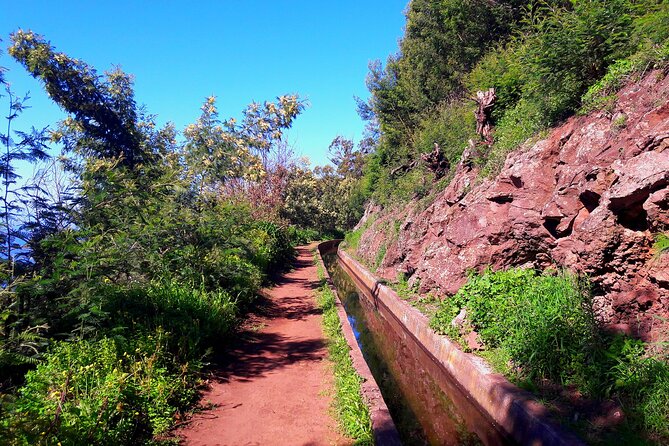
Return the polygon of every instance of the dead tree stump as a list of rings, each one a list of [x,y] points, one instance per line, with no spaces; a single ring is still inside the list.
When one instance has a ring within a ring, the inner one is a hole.
[[[434,151],[421,155],[421,160],[425,163],[427,167],[435,173],[435,180],[438,180],[446,174],[450,168],[450,164],[446,158],[440,147],[435,141],[434,146]]]
[[[491,115],[494,104],[497,98],[494,88],[490,88],[486,91],[478,91],[475,99],[474,99],[478,106],[475,113],[477,124],[476,131],[485,144],[492,144],[492,132]]]

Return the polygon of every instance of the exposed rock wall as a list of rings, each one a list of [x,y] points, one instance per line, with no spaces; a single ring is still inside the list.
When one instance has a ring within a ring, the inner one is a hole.
[[[371,206],[363,219],[369,218],[357,254],[373,265],[386,249],[378,274],[394,280],[399,272],[407,273],[413,281],[419,280],[421,291],[435,290],[443,295],[454,294],[465,281],[468,269],[482,270],[488,265],[497,268],[523,265],[539,268],[558,266],[589,275],[593,282],[596,305],[602,320],[612,327],[649,339],[660,338],[667,327],[655,315],[669,318],[669,254],[655,256],[651,248],[656,233],[669,230],[669,78],[652,71],[640,81],[620,90],[614,109],[572,118],[551,132],[547,138],[509,155],[500,174],[494,179],[480,180],[476,169],[460,164],[451,183],[426,210],[415,206],[393,212]]]

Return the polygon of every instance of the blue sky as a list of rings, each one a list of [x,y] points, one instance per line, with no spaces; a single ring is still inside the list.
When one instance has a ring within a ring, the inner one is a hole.
[[[18,94],[31,93],[30,109],[20,118],[19,125],[40,127],[53,124],[64,116],[45,94],[39,83],[30,78],[6,53],[10,33],[18,28],[29,29],[46,37],[57,50],[87,62],[102,72],[116,65],[135,76],[136,102],[146,105],[149,112],[158,115],[158,123],[173,121],[179,130],[198,117],[204,97],[217,95],[221,118],[237,116],[249,102],[271,100],[282,94],[297,93],[311,104],[296,121],[287,138],[298,154],[308,156],[315,165],[327,162],[327,146],[337,134],[358,140],[365,124],[357,117],[353,96],[367,97],[365,82],[368,62],[396,52],[403,30],[407,0],[341,0],[337,2],[270,0],[176,2],[172,1],[21,1],[0,0],[0,34],[2,50],[0,65],[10,70],[4,75]],[[6,108],[6,98],[1,98],[0,107]]]

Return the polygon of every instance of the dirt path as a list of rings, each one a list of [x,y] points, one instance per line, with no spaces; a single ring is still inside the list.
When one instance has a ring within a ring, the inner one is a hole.
[[[332,378],[326,358],[327,352],[321,326],[321,315],[314,302],[314,293],[318,283],[317,273],[309,247],[300,247],[294,270],[284,276],[277,286],[267,291],[267,298],[247,323],[237,342],[230,347],[201,402],[204,406],[210,403],[214,408],[194,416],[192,422],[178,433],[189,446],[212,445],[332,445],[351,444],[334,431],[336,424],[329,413]]]

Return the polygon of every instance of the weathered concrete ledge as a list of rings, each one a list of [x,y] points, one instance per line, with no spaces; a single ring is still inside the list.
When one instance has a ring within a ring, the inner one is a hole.
[[[318,245],[318,259],[325,273],[328,286],[335,296],[335,304],[345,338],[350,348],[350,354],[354,368],[363,379],[361,386],[361,392],[365,401],[369,408],[375,444],[381,446],[401,446],[399,435],[380,390],[363,356],[356,339],[344,308],[323,261],[322,255],[329,252],[335,252],[341,240],[331,240]]]
[[[347,253],[339,250],[338,257],[341,264],[365,296],[376,307],[381,305],[406,328],[406,333],[414,338],[437,363],[450,374],[461,389],[490,421],[498,429],[515,442],[522,445],[564,446],[571,445],[584,445],[583,441],[571,433],[549,421],[546,409],[533,398],[531,394],[516,387],[500,374],[494,373],[482,359],[472,354],[466,354],[444,336],[437,335],[429,326],[429,320],[417,310],[401,300],[393,290],[386,286]]]

